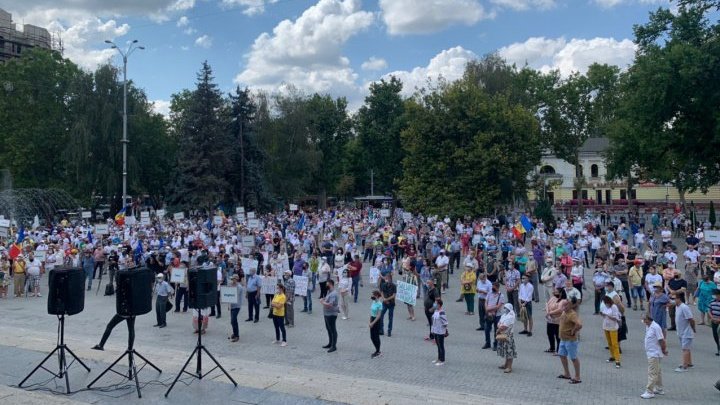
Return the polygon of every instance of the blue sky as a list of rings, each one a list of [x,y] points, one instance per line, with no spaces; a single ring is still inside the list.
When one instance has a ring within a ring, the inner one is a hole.
[[[0,0],[0,7],[13,13],[14,21],[44,26],[63,38],[65,55],[89,70],[113,57],[103,41],[109,38],[120,45],[137,38],[147,50],[134,53],[130,58],[129,75],[157,104],[157,110],[165,112],[172,93],[192,87],[202,61],[209,60],[222,91],[229,91],[237,85],[268,91],[284,91],[289,84],[305,92],[320,92],[347,97],[355,108],[361,104],[369,83],[392,73],[404,80],[408,92],[439,75],[451,80],[457,78],[468,60],[496,50],[509,61],[542,69],[559,69],[564,74],[583,70],[593,62],[627,65],[633,57],[632,26],[647,21],[648,12],[660,6],[670,6],[669,0],[119,0]],[[116,56],[112,63],[121,63]]]

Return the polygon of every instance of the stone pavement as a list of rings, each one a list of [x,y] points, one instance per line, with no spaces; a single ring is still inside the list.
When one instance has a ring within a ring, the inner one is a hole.
[[[556,377],[561,371],[559,359],[542,352],[548,347],[541,304],[534,304],[535,329],[533,338],[516,334],[518,354],[512,374],[506,375],[496,367],[503,362],[493,351],[480,349],[484,342],[483,332],[475,331],[478,316],[464,316],[464,303],[454,302],[459,295],[458,273],[452,276],[450,292],[444,296],[450,325],[450,337],[446,340],[447,362],[442,368],[430,363],[436,356],[435,346],[422,339],[428,332],[420,302],[417,308],[417,321],[409,321],[404,303],[397,304],[392,337],[382,336],[383,358],[370,359],[372,348],[367,325],[370,291],[366,267],[359,302],[351,305],[349,321],[338,319],[338,351],[329,355],[322,347],[327,341],[320,304],[315,297],[313,314],[301,313],[302,297],[296,297],[295,327],[288,329],[288,347],[273,346],[274,332],[271,321],[263,314],[259,323],[242,322],[247,316],[245,305],[240,316],[240,343],[231,343],[225,338],[230,334],[229,311],[224,311],[221,319],[211,318],[208,332],[203,340],[207,347],[240,384],[235,390],[217,370],[206,380],[176,385],[168,400],[162,397],[167,385],[180,369],[196,344],[189,313],[169,313],[167,329],[153,328],[154,312],[137,318],[135,349],[164,370],[160,376],[149,368],[140,372],[141,382],[153,382],[144,388],[141,400],[129,389],[113,393],[86,391],[64,398],[68,404],[130,402],[189,403],[205,400],[260,404],[304,403],[401,404],[433,403],[454,404],[533,404],[552,403],[561,404],[640,403],[646,380],[646,362],[643,346],[644,327],[640,311],[628,310],[629,340],[623,343],[623,367],[619,370],[608,364],[600,318],[592,315],[592,302],[582,304],[580,313],[585,325],[581,333],[582,384],[572,385]],[[55,318],[46,314],[46,301],[46,297],[0,300],[0,403],[39,403],[60,398],[41,391],[27,395],[13,387],[54,347],[57,326]],[[99,339],[106,324],[115,311],[115,297],[95,296],[95,289],[86,295],[85,312],[66,318],[66,342],[75,353],[92,364],[89,375],[77,365],[72,368],[72,388],[83,387],[124,350],[127,334],[124,324],[117,327],[103,352],[89,350]],[[668,332],[670,356],[662,362],[667,395],[654,399],[659,403],[711,404],[720,402],[720,393],[712,386],[720,375],[720,357],[716,357],[710,327],[699,326],[693,354],[695,366],[689,373],[677,374],[671,370],[681,361],[676,333]],[[107,377],[98,384],[105,386],[119,381]],[[50,375],[41,373],[33,381],[45,381]]]

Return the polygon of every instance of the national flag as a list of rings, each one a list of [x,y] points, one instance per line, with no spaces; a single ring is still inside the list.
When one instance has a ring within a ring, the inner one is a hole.
[[[125,218],[127,206],[125,206],[115,215],[114,219],[117,225],[124,226],[125,222]]]
[[[306,218],[305,214],[303,213],[297,225],[297,230],[299,231],[304,229]]]
[[[531,222],[527,217],[527,216],[523,214],[520,219],[520,223],[524,229],[525,232],[528,232],[532,231],[533,227]]]
[[[23,242],[25,238],[25,231],[24,226],[21,226],[20,231],[19,229],[17,240],[16,238],[16,243],[17,245],[21,245]]]
[[[516,239],[520,239],[523,233],[524,234],[525,233],[525,229],[523,227],[521,223],[517,223],[512,229],[512,231]]]
[[[162,237],[160,237],[159,242],[159,248],[162,249],[164,247],[165,243],[164,238]]]
[[[24,227],[21,226],[15,243],[12,244],[9,250],[9,256],[11,260],[13,260],[22,253],[22,243],[25,238],[25,232]]]
[[[91,244],[92,246],[93,242],[92,231],[88,231],[88,235],[87,236],[89,244]]]

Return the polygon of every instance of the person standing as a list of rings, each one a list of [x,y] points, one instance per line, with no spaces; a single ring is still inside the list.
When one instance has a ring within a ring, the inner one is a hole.
[[[245,321],[247,322],[252,321],[255,323],[259,322],[260,306],[260,296],[261,284],[260,277],[256,276],[256,269],[250,269],[248,272],[246,284],[246,292],[248,304],[248,317]]]
[[[685,302],[685,295],[682,291],[675,294],[675,322],[682,351],[682,364],[673,371],[678,372],[686,372],[692,365],[692,345],[696,329],[694,317],[690,308]]]
[[[641,394],[641,398],[646,399],[654,398],[656,394],[663,395],[665,394],[662,381],[661,360],[663,357],[668,355],[664,333],[660,325],[655,322],[649,314],[645,314],[643,318],[643,322],[646,326],[646,330],[644,343],[646,354],[648,361],[648,381],[645,392]]]
[[[427,291],[424,300],[424,311],[428,322],[428,326],[430,331],[429,335],[424,340],[429,341],[433,339],[432,330],[432,318],[434,310],[436,307],[436,301],[441,297],[441,293],[439,288],[435,286],[435,281],[432,277],[426,281]]]
[[[42,261],[34,257],[34,253],[30,251],[27,263],[27,276],[29,279],[30,288],[32,289],[32,297],[41,297],[40,290],[40,279],[45,270]]]
[[[438,298],[436,301],[435,308],[432,317],[432,321],[431,332],[434,338],[437,347],[438,357],[433,363],[437,366],[442,366],[445,362],[445,348],[444,341],[448,334],[448,321],[443,305],[442,299]]]
[[[157,295],[156,298],[156,303],[155,307],[157,324],[153,325],[156,327],[162,328],[166,327],[166,315],[169,296],[174,293],[174,289],[164,279],[163,273],[156,274],[156,280],[155,291]]]
[[[495,335],[497,335],[497,327],[500,316],[498,313],[505,303],[505,297],[500,293],[499,286],[499,282],[495,281],[492,285],[491,292],[488,293],[485,304],[485,324],[484,329],[485,339],[485,343],[482,349],[488,349],[491,347],[490,342],[490,335],[494,328]],[[495,338],[492,346],[492,350],[497,350],[497,346],[498,342]]]
[[[285,315],[285,305],[286,301],[285,288],[283,284],[277,283],[276,292],[271,302],[273,323],[275,331],[275,339],[274,344],[278,344],[282,347],[286,347],[287,345],[285,323],[284,325]],[[282,341],[280,340],[282,336]]]
[[[350,291],[352,287],[352,282],[350,277],[348,277],[348,270],[344,270],[340,276],[338,286],[339,293],[340,299],[340,306],[342,313],[342,319],[346,321],[349,317],[349,309]]]
[[[512,266],[509,270],[505,271],[504,283],[506,290],[507,298],[507,302],[513,305],[514,310],[518,310],[519,306],[518,299],[518,288],[520,283],[521,275],[519,271]]]
[[[720,357],[720,338],[719,334],[720,324],[720,289],[716,289],[713,291],[714,299],[711,303],[710,301],[708,312],[709,320],[712,331],[713,337],[716,347],[716,351],[715,355]]]
[[[93,274],[92,278],[96,278],[96,274],[98,279],[100,279],[102,275],[103,269],[105,262],[105,253],[101,244],[97,244],[99,245],[93,250],[93,256],[95,264],[93,270]],[[97,269],[100,269],[100,273],[97,275]]]
[[[230,279],[230,286],[237,288],[237,295],[238,299],[236,303],[230,303],[230,316],[232,331],[232,335],[228,338],[233,342],[237,342],[239,339],[239,328],[237,319],[240,312],[244,295],[244,289],[242,283],[243,274],[233,274]]]
[[[663,290],[662,283],[658,281],[653,285],[653,293],[648,302],[648,315],[652,318],[655,323],[659,325],[663,332],[663,334],[666,338],[667,326],[667,310],[670,300]]]
[[[325,326],[328,334],[329,343],[322,347],[328,349],[328,353],[335,352],[338,337],[336,325],[337,317],[339,313],[339,300],[337,292],[335,290],[335,281],[331,279],[327,281],[327,287],[328,291],[325,297],[319,301],[324,306],[323,310],[325,322]]]
[[[448,287],[448,272],[449,260],[444,249],[439,250],[439,256],[435,259],[436,273],[436,283],[444,292]]]
[[[580,362],[578,356],[579,345],[578,334],[582,327],[582,323],[577,312],[578,303],[577,299],[570,299],[566,309],[560,317],[559,329],[560,341],[558,353],[563,367],[563,374],[557,377],[570,380],[571,385],[581,383],[580,370]],[[575,374],[574,378],[571,378],[567,359],[569,357],[572,362]]]
[[[461,291],[465,300],[466,304],[466,315],[474,315],[474,307],[476,288],[476,276],[474,268],[470,266],[465,266],[464,271],[461,276]]]
[[[383,309],[381,314],[380,327],[380,334],[384,335],[384,318],[386,311],[388,314],[388,337],[392,336],[393,319],[394,317],[395,300],[397,288],[392,279],[392,273],[387,273],[381,281],[380,288],[383,301]]]
[[[382,310],[382,303],[380,302],[381,294],[379,290],[373,290],[371,297],[372,303],[370,309],[370,316],[369,327],[371,340],[375,348],[375,352],[371,356],[371,358],[376,358],[382,355],[380,348],[381,347],[379,323],[380,318],[380,314]]]
[[[672,278],[667,282],[667,286],[668,294],[671,300],[669,311],[671,326],[668,330],[671,331],[676,331],[676,315],[675,296],[682,293],[684,297],[684,295],[687,290],[687,284],[686,280],[682,279],[679,270],[672,270]]]
[[[92,286],[92,278],[94,266],[94,260],[92,254],[92,250],[86,249],[81,260],[81,266],[83,269],[86,277],[87,283],[87,291],[90,291]]]
[[[295,286],[295,282],[292,276],[292,272],[289,270],[285,270],[283,274],[283,281],[285,289],[286,298],[285,307],[285,326],[290,327],[290,328],[294,327],[294,308]]]
[[[303,276],[307,277],[308,279],[306,294],[303,298],[303,310],[301,311],[312,315],[312,293],[314,292],[315,284],[314,279],[315,275],[310,269],[311,265],[306,262],[303,266]],[[318,261],[316,257],[315,259],[316,263]],[[317,269],[317,263],[316,264],[316,271]],[[312,264],[312,258],[310,262]]]
[[[352,281],[351,294],[352,292],[354,303],[357,303],[358,298],[360,281],[362,266],[362,262],[359,255],[355,255],[353,261],[348,264],[349,274]]]
[[[521,315],[521,319],[523,323],[524,329],[518,334],[523,334],[532,337],[533,321],[532,317],[533,311],[532,307],[533,301],[534,286],[531,284],[527,275],[522,275],[521,284],[519,288],[519,293],[518,297]],[[524,317],[522,314],[523,310],[525,313]]]
[[[327,257],[324,256],[320,258],[321,264],[320,262],[319,276],[318,278],[320,286],[320,297],[321,299],[325,297],[327,293],[327,281],[330,279],[332,271],[331,267],[328,263]]]
[[[611,357],[606,362],[615,362],[615,368],[621,368],[621,356],[619,351],[618,332],[620,327],[621,315],[619,310],[611,297],[607,295],[603,297],[603,305],[601,305],[601,312],[603,319],[603,329],[607,342]]]
[[[476,288],[478,300],[479,327],[475,330],[479,331],[483,331],[485,324],[485,307],[486,299],[488,294],[492,289],[492,284],[487,278],[487,274],[483,272],[478,274],[478,278],[476,284]]]

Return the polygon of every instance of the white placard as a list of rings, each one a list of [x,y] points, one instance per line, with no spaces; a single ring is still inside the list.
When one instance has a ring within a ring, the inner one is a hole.
[[[255,243],[255,239],[254,236],[250,235],[245,235],[247,236],[242,236],[242,239],[241,239],[243,247],[250,248],[254,247]]]
[[[386,218],[390,217],[390,210],[388,209],[381,209],[380,212],[380,216]]]
[[[148,217],[145,217],[141,218],[141,225],[145,226],[149,226],[151,223],[150,218]]]
[[[144,218],[150,218],[150,213],[147,211],[142,211],[141,214],[141,219]]]
[[[165,216],[166,212],[164,209],[160,209],[156,210],[156,216],[159,218],[163,218]]]
[[[472,241],[472,245],[477,245],[481,243],[481,240],[482,238],[480,234],[475,234],[477,235],[473,235]]]
[[[126,216],[125,219],[125,224],[129,226],[135,225],[136,223],[137,222],[135,217],[133,216]]]
[[[237,207],[236,210],[236,214],[243,214],[245,211],[244,207]]]
[[[241,265],[244,271],[250,271],[254,272],[257,271],[257,266],[258,268],[259,263],[257,260],[246,258],[241,258]]]
[[[404,211],[403,216],[404,221],[408,222],[412,220],[412,213],[406,212],[405,213]]]
[[[46,261],[47,251],[45,250],[39,250],[34,252],[34,257],[39,260],[43,262]]]
[[[231,286],[220,286],[220,302],[223,303],[234,304],[238,304],[241,298],[238,293],[238,288]]]
[[[278,278],[272,277],[262,277],[262,282],[261,293],[264,294],[270,294],[274,295],[276,293],[277,279]]]
[[[179,220],[183,220],[185,217],[183,212],[176,212],[178,213],[174,213],[173,216],[174,220],[179,221]]]
[[[81,218],[86,219],[92,218],[91,217],[92,215],[90,211],[82,211],[81,216]]]
[[[397,293],[396,298],[400,301],[410,305],[415,305],[416,303],[417,290],[418,288],[417,286],[400,280],[397,284]]]
[[[704,230],[705,241],[708,242],[715,244],[720,244],[720,231],[718,230],[706,230],[705,232]]]
[[[372,284],[377,284],[378,281],[380,276],[380,272],[379,268],[375,267],[371,267],[369,273],[369,282]]]
[[[9,235],[9,228],[5,227],[0,227],[0,237],[8,237]]]
[[[213,219],[213,224],[218,226],[223,224],[223,220],[222,216],[214,216]]]
[[[294,293],[298,295],[303,297],[307,296],[308,282],[308,277],[302,276],[293,276],[293,280],[295,281],[295,289]]]
[[[298,206],[295,204],[289,204],[289,207],[290,211],[296,211],[298,210]]]
[[[0,227],[9,228],[10,226],[10,221],[6,219],[0,219]]]
[[[247,218],[249,219],[253,219],[256,218],[255,213],[256,212],[248,212],[247,214]]]
[[[260,227],[258,219],[249,219],[248,222],[248,227],[252,229],[257,229]]]
[[[186,279],[186,268],[172,268],[171,273],[170,282],[177,283],[184,283]]]
[[[109,233],[109,229],[107,224],[99,224],[95,225],[95,233],[98,235],[108,235]]]
[[[245,222],[245,215],[241,213],[240,213],[236,215],[236,217],[238,222]]]

